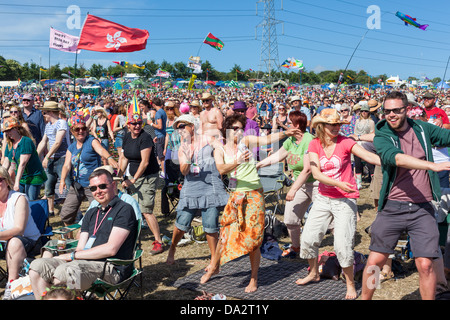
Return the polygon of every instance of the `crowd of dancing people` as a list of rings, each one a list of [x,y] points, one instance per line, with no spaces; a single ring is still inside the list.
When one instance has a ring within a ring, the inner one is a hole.
[[[258,273],[264,236],[266,207],[259,169],[281,163],[288,182],[283,221],[288,231],[290,243],[280,255],[284,258],[299,257],[306,260],[310,268],[307,276],[296,281],[298,286],[311,285],[320,280],[319,249],[325,235],[331,228],[334,238],[334,251],[342,268],[347,290],[345,299],[358,298],[354,276],[354,244],[359,213],[356,202],[366,179],[370,184],[370,192],[377,215],[370,228],[370,251],[363,275],[361,299],[372,299],[378,280],[392,276],[390,266],[399,237],[407,231],[419,276],[421,299],[434,299],[439,292],[446,291],[450,268],[450,239],[441,245],[438,224],[447,221],[450,163],[450,93],[421,89],[343,89],[288,88],[267,90],[211,88],[203,91],[138,89],[128,92],[106,92],[98,96],[76,92],[17,92],[5,90],[1,93],[1,108],[0,237],[6,244],[0,253],[6,261],[8,273],[4,299],[11,299],[11,283],[19,278],[25,257],[38,256],[30,265],[29,276],[36,300],[45,295],[45,288],[62,284],[74,290],[87,290],[102,268],[102,262],[106,257],[131,258],[138,220],[149,229],[154,238],[149,254],[155,255],[167,252],[167,265],[175,265],[177,246],[192,226],[193,219],[199,214],[211,256],[200,282],[205,283],[219,273],[222,265],[241,256],[249,255],[252,276],[244,292],[258,291]],[[30,215],[29,202],[46,198],[50,216],[58,216],[64,226],[81,223],[77,247],[72,253],[53,256],[42,252],[39,242],[40,233]],[[182,177],[172,238],[168,246],[163,243],[158,220],[162,209],[155,205],[159,181],[170,181],[173,174]],[[129,274],[129,269],[113,269],[107,271],[110,282],[118,282]],[[90,208],[81,210],[84,201]]]

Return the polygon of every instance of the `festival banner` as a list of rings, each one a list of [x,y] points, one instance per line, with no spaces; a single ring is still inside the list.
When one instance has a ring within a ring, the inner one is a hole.
[[[78,45],[78,49],[82,49],[100,52],[130,52],[142,50],[146,48],[147,40],[149,36],[149,31],[135,28],[131,28],[88,14],[82,29]]]
[[[224,43],[219,39],[210,33],[208,33],[208,34],[203,42],[204,43],[205,43],[220,51],[223,49]]]
[[[170,76],[170,72],[164,70],[158,69],[156,73],[157,78],[158,77],[169,78]]]
[[[79,42],[79,37],[70,35],[63,32],[57,30],[51,27],[50,30],[50,35],[49,48],[54,49],[65,52],[75,53],[79,53],[80,51],[81,50],[77,50],[78,40]]]

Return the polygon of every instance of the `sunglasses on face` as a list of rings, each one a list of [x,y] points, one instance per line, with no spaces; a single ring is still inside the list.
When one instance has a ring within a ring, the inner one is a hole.
[[[184,129],[189,125],[185,124],[179,124],[177,127],[177,129]]]
[[[140,122],[134,122],[132,123],[128,123],[132,126],[139,126],[143,124]]]
[[[75,128],[74,131],[77,132],[84,132],[88,129],[85,127],[77,127],[79,128]]]
[[[405,108],[406,107],[400,107],[402,108],[388,109],[384,109],[383,112],[385,115],[389,115],[392,112],[394,112],[394,114],[401,114]]]
[[[97,186],[90,186],[89,189],[92,193],[93,192],[97,191],[98,187],[100,190],[104,190],[107,189],[108,185],[109,184],[101,184]]]
[[[173,107],[170,107],[166,108],[166,110],[174,110],[174,108]]]

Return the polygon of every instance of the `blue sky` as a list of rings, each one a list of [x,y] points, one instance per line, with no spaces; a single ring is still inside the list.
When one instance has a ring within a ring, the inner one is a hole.
[[[14,59],[22,63],[32,61],[46,67],[50,64],[60,63],[62,67],[74,64],[76,55],[48,49],[49,27],[74,35],[79,35],[80,29],[70,26],[68,22],[76,22],[72,11],[66,12],[71,5],[79,8],[81,26],[87,13],[131,27],[149,30],[149,36],[146,50],[129,53],[103,53],[83,51],[78,55],[78,62],[88,68],[95,62],[107,66],[118,60],[124,60],[133,63],[154,60],[157,64],[165,60],[171,63],[186,62],[189,56],[198,54],[203,61],[208,60],[216,70],[229,72],[236,63],[243,69],[264,70],[260,63],[261,53],[262,27],[256,27],[263,21],[264,5],[256,0],[229,0],[225,1],[205,0],[160,0],[144,1],[140,0],[78,1],[53,1],[5,0],[0,3],[0,24],[2,32],[0,39],[0,54],[7,59]],[[315,71],[344,69],[357,45],[364,36],[347,69],[364,70],[373,76],[384,74],[405,77],[430,78],[443,77],[450,53],[450,23],[447,18],[450,6],[448,1],[364,0],[274,0],[275,18],[280,22],[277,26],[278,55],[280,63],[291,56],[303,61],[306,69]],[[395,15],[396,10],[414,17],[421,24],[430,24],[426,31],[406,25]],[[222,40],[226,46],[220,52],[201,42],[209,32]],[[380,19],[371,21],[380,21],[379,29],[368,29],[367,20],[372,18],[374,11],[366,12],[371,4],[380,9]],[[450,70],[445,78],[450,79]]]

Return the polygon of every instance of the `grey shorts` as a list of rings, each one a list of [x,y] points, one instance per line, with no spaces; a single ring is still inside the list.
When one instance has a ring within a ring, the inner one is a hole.
[[[38,273],[42,279],[49,283],[53,283],[54,279],[55,278],[64,283],[71,289],[85,290],[90,288],[93,282],[102,275],[105,263],[102,261],[98,261],[76,260],[69,262],[56,258],[39,258],[31,262],[30,269]],[[107,264],[105,272],[105,280],[111,283],[118,283],[120,279],[120,275],[111,264]]]
[[[164,154],[165,138],[166,137],[157,137],[155,145],[155,153],[157,157],[157,158],[161,160],[165,158]]]
[[[371,251],[390,254],[394,253],[395,248],[400,237],[403,232],[407,232],[409,236],[411,248],[414,257],[437,258],[441,256],[439,250],[439,232],[436,221],[434,208],[431,203],[421,203],[417,204],[408,202],[403,202],[388,200],[387,201],[382,211],[378,212],[374,222],[371,227],[371,243],[369,247]]]

